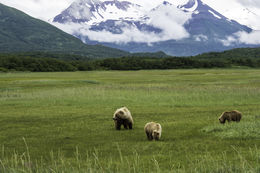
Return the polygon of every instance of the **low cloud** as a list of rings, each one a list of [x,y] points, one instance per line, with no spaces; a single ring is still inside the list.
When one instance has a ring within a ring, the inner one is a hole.
[[[240,32],[236,33],[236,35],[239,39],[239,42],[247,44],[260,44],[260,31],[254,31],[250,33],[244,32]]]
[[[204,41],[208,41],[208,37],[206,35],[200,34],[199,35],[195,35],[193,36],[194,40],[199,42]]]
[[[189,33],[186,30],[183,25],[191,18],[191,13],[184,12],[174,6],[169,4],[170,5],[162,5],[157,8],[159,9],[153,10],[149,13],[148,12],[148,16],[150,19],[148,22],[148,24],[160,29],[163,31],[161,36],[163,41],[167,40],[167,37],[170,41],[171,39],[178,40],[189,37]]]
[[[241,31],[236,33],[231,36],[229,36],[225,39],[224,40],[220,40],[223,44],[225,46],[231,46],[236,44],[239,43],[251,45],[259,45],[260,43],[260,31],[253,31],[250,33],[248,33],[244,31]]]
[[[236,43],[238,43],[238,39],[233,36],[229,36],[227,37],[225,38],[227,39],[223,39],[219,40],[224,46],[231,46]]]
[[[131,42],[147,43],[148,45],[152,45],[152,43],[162,41],[168,40],[170,38],[163,34],[165,33],[159,33],[143,31],[138,30],[138,28],[134,26],[125,24],[125,25],[122,29],[121,27],[122,33],[120,34],[115,34],[105,30],[100,31],[96,31],[90,30],[90,27],[82,24],[77,24],[71,23],[65,24],[53,23],[55,26],[70,34],[75,35],[80,35],[81,38],[84,42],[84,38],[87,37],[91,40],[93,41],[106,42],[110,43],[112,42],[118,44],[125,44]]]

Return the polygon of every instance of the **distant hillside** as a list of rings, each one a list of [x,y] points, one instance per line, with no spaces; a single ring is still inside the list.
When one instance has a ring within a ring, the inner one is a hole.
[[[239,48],[226,51],[222,52],[215,52],[205,53],[200,55],[194,56],[197,58],[219,58],[217,59],[224,58],[256,58],[260,58],[260,47],[258,48]]]
[[[150,54],[145,53],[141,54],[133,54],[133,56],[128,56],[120,58],[93,59],[82,56],[42,53],[41,52],[35,53],[30,53],[8,54],[9,53],[0,54],[0,72],[17,71],[43,71],[41,72],[50,71],[74,71],[81,70],[79,71],[100,70],[130,70],[165,69],[179,69],[202,68],[260,68],[260,48],[246,48],[242,49],[236,49],[219,53],[214,52],[191,57],[168,57],[170,56],[161,57],[164,53],[157,53],[158,57],[153,56],[156,54]]]
[[[128,56],[141,57],[146,57],[159,58],[163,58],[168,57],[170,56],[161,51],[157,51],[159,52],[142,52],[144,53],[141,52],[137,53],[133,53],[130,55]]]
[[[117,57],[126,56],[130,53],[124,51],[99,45],[87,45],[83,43],[78,39],[45,22],[31,17],[24,13],[13,8],[8,7],[0,3],[0,52],[23,52],[38,51],[60,53],[66,54],[64,53],[83,55],[91,58]]]

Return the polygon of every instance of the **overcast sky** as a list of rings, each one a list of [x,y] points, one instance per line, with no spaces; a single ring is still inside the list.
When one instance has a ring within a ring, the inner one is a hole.
[[[249,6],[251,6],[256,7],[254,6],[260,7],[260,1],[258,0],[237,0],[237,2],[239,2],[244,5]]]
[[[48,20],[54,17],[58,14],[63,10],[69,6],[74,0],[0,0],[0,3],[16,8],[23,11],[28,14],[34,17],[39,18],[44,20]]]
[[[42,20],[47,20],[52,18],[58,14],[63,10],[69,6],[74,0],[0,0],[0,3],[2,3],[6,5],[14,7],[21,10],[34,17],[44,19]],[[232,5],[232,3],[237,2],[244,5],[244,6],[251,7],[255,8],[256,7],[260,8],[260,0],[201,0],[212,6],[220,10],[221,8],[229,6],[228,4]],[[141,1],[143,0],[128,0],[132,2]],[[173,1],[187,1],[185,0],[169,0],[170,2]],[[148,0],[151,1],[157,1],[155,0]]]

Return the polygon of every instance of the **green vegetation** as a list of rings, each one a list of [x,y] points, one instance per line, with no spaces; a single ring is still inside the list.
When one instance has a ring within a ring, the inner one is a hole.
[[[242,49],[236,49],[219,53],[213,52],[195,56],[193,57],[169,57],[162,52],[148,53],[137,53],[121,58],[117,58],[97,59],[82,55],[78,55],[62,53],[38,52],[14,53],[10,53],[0,54],[0,71],[36,71],[40,72],[51,71],[72,71],[109,70],[137,70],[160,69],[180,69],[203,68],[235,68],[239,67],[250,68],[260,68],[260,48],[244,48]],[[60,64],[64,64],[65,68],[60,68]],[[59,59],[59,63],[55,60],[50,59]],[[40,65],[45,63],[45,66]],[[25,62],[27,63],[20,63]]]
[[[239,48],[225,51],[221,52],[214,52],[206,53],[196,56],[199,58],[216,58],[220,59],[221,58],[234,58],[239,59],[256,58],[260,58],[260,47],[256,48]]]
[[[130,53],[124,51],[99,45],[87,45],[82,42],[78,39],[45,22],[31,17],[24,13],[13,8],[8,7],[0,3],[0,52],[18,52],[39,51],[56,53],[69,54],[83,55],[92,58],[117,57],[126,56]]]
[[[196,70],[188,70],[120,71],[73,72],[53,73],[0,73],[0,172],[14,173],[21,172],[135,172],[195,172],[199,173],[204,172],[224,173],[229,172],[246,173],[244,172],[256,173],[260,172],[260,136],[259,131],[260,99],[260,70],[254,69],[240,69]],[[129,107],[135,122],[133,131],[126,130],[116,131],[113,125],[112,115],[115,109],[123,105]],[[143,128],[148,121],[158,121],[163,127],[161,142],[147,141]],[[244,113],[240,123],[231,123],[223,125],[218,122],[218,118],[223,111],[235,109]]]
[[[4,71],[30,71],[34,72],[59,71],[80,71],[103,70],[127,70],[160,69],[181,69],[204,68],[234,68],[232,67],[259,68],[260,66],[260,59],[256,58],[239,59],[230,59],[232,58],[224,59],[209,59],[187,58],[179,58],[175,57],[169,58],[156,58],[136,57],[132,57],[114,58],[98,60],[81,60],[82,56],[72,56],[72,60],[58,60],[53,57],[60,57],[60,55],[54,55],[49,58],[45,57],[41,58],[29,55],[17,54],[0,54],[0,68],[5,69]],[[66,56],[69,58],[69,55]]]
[[[259,139],[260,137],[260,116],[252,116],[246,117],[248,116],[244,117],[243,116],[245,122],[243,123],[230,123],[226,125],[221,126],[217,125],[213,125],[203,128],[202,131],[222,138],[237,138],[246,139],[250,138],[255,139]]]
[[[9,57],[7,58],[2,58],[0,61],[0,71],[5,72],[9,71],[7,70],[16,71],[22,71],[41,72],[45,72],[64,71],[76,71],[77,69],[72,65],[71,64],[64,61],[59,60],[50,58],[41,58],[37,59],[33,58],[23,58]]]

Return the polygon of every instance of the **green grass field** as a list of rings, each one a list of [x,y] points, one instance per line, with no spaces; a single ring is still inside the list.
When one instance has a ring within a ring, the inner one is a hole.
[[[59,73],[0,73],[0,172],[14,173],[27,172],[116,172],[206,172],[223,173],[236,172],[243,173],[247,172],[260,173],[260,70],[252,69],[217,69],[215,70],[201,70],[129,71],[106,71]],[[133,130],[115,131],[112,118],[114,111],[121,106],[127,106],[131,112],[135,122]],[[151,121],[159,122],[162,126],[162,137],[160,141],[148,141],[143,129],[145,124]],[[240,123],[219,124],[218,118],[223,111],[236,109],[244,114]]]

